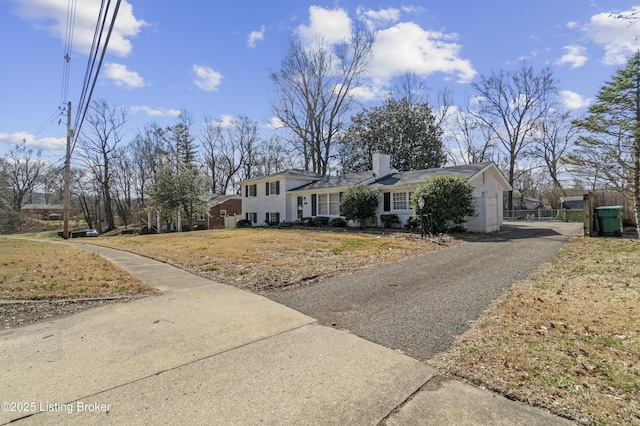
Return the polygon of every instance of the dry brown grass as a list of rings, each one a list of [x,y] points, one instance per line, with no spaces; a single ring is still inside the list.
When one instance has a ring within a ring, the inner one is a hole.
[[[413,234],[397,233],[374,235],[349,231],[322,232],[317,230],[263,229],[237,229],[204,231],[155,235],[126,235],[115,237],[91,239],[91,243],[127,250],[178,266],[216,281],[259,292],[267,290],[310,284],[322,279],[379,265],[456,244],[456,240],[446,237],[435,240],[423,239]]]
[[[569,243],[553,261],[542,266],[535,274],[511,288],[484,313],[468,332],[459,337],[450,351],[438,355],[427,362],[443,372],[464,378],[515,399],[545,407],[556,413],[586,424],[640,424],[640,240],[578,238]]]
[[[64,245],[9,238],[0,238],[0,299],[40,299],[101,297],[119,295],[128,295],[154,291],[154,289],[97,255]]]

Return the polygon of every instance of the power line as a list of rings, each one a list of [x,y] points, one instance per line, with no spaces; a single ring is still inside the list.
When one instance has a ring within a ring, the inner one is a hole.
[[[60,108],[54,112],[47,118],[45,122],[40,125],[37,130],[31,133],[34,137],[41,133],[51,124],[58,118],[61,113]],[[13,147],[9,152],[9,155],[13,155],[20,149],[28,142],[26,138],[23,138],[20,142]]]
[[[60,102],[61,106],[68,99],[68,93],[70,73],[70,64],[72,47],[75,25],[76,7],[77,5],[76,0],[68,0],[67,16],[65,38],[65,46],[62,82],[61,98]]]
[[[100,46],[104,29],[107,21],[111,0],[108,0],[105,8],[105,1],[103,0],[95,32],[86,74],[80,101],[77,109],[78,113],[74,122],[74,131],[72,151],[79,137],[80,131],[87,113],[91,99],[98,77],[115,23],[120,5],[121,0],[117,0],[112,14],[111,21],[102,46]],[[96,62],[100,48],[102,49],[98,63],[96,68]],[[92,80],[90,87],[88,81]]]

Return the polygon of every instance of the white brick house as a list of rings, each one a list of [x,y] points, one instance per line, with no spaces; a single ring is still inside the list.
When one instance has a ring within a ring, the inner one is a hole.
[[[372,185],[378,187],[383,194],[376,216],[377,224],[381,214],[396,214],[404,224],[411,215],[410,196],[417,186],[423,183],[427,177],[438,176],[461,176],[467,179],[474,188],[474,200],[476,215],[468,218],[464,225],[468,230],[476,232],[492,232],[500,229],[503,221],[502,208],[503,192],[512,190],[509,184],[493,162],[479,163],[460,166],[402,172],[398,172],[390,168],[390,156],[385,154],[374,154],[372,171],[368,171],[337,176],[324,176],[299,170],[290,170],[241,182],[242,198],[242,210],[244,218],[259,226],[272,222],[292,222],[298,219],[317,216],[340,217],[340,201],[342,194],[348,187],[358,185]]]

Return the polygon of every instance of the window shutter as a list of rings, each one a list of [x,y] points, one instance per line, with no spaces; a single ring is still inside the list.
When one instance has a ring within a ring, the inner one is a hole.
[[[280,223],[280,213],[278,213],[280,212],[276,213],[276,222],[279,223]]]
[[[265,193],[268,197],[269,193],[270,183],[268,182],[266,182],[265,185]]]
[[[249,221],[249,212],[246,212],[245,215],[245,220]]]
[[[245,185],[245,197],[248,197],[249,195],[249,185]]]
[[[391,193],[389,192],[385,192],[383,196],[384,199],[383,204],[384,204],[383,209],[386,213],[387,212],[391,211]]]
[[[316,216],[317,210],[317,196],[316,194],[312,194],[311,197],[311,216],[314,217]]]
[[[270,215],[267,211],[265,218],[265,223],[269,223],[270,221]]]
[[[280,193],[280,181],[276,181],[276,195],[279,195]]]

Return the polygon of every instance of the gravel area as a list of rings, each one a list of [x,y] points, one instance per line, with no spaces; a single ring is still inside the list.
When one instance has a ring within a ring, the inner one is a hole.
[[[439,352],[445,351],[457,336],[465,331],[468,327],[507,287],[524,278],[543,262],[550,260],[570,237],[581,234],[582,224],[552,223],[523,223],[505,226],[505,231],[456,246],[378,268],[341,276],[304,288],[266,294],[272,299],[318,319],[321,324],[348,330],[361,337],[420,359],[427,359]]]

